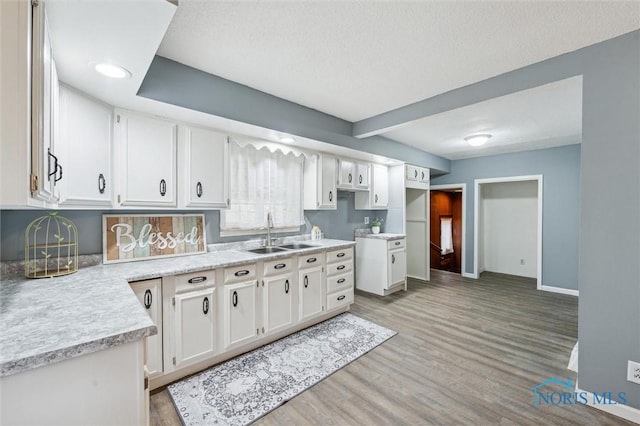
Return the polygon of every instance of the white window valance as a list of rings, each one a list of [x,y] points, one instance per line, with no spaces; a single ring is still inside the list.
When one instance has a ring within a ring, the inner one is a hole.
[[[303,171],[304,157],[293,152],[285,153],[280,150],[272,150],[264,146],[259,149],[252,144],[241,145],[233,141],[229,145],[230,177],[230,209],[221,211],[220,222],[221,232],[261,230],[266,228],[267,214],[271,212],[275,228],[287,228],[298,227],[304,224],[303,211]]]

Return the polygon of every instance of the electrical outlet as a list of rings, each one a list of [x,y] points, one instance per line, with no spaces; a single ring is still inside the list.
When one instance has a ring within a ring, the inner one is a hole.
[[[520,265],[525,265],[525,259],[520,259]]]
[[[629,359],[628,363],[627,380],[634,383],[639,384],[640,384],[640,363],[631,361]]]
[[[364,224],[367,225],[369,224],[369,217],[364,217]]]

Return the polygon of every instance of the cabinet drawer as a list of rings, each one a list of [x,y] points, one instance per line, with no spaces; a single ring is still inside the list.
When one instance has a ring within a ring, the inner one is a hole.
[[[327,263],[339,262],[353,258],[353,248],[349,247],[350,248],[346,248],[327,252],[326,256],[327,260]]]
[[[224,283],[226,284],[236,282],[240,282],[255,279],[256,275],[256,264],[248,264],[245,265],[227,268],[224,269]]]
[[[310,255],[298,256],[298,268],[303,269],[315,267],[323,265],[323,259],[324,253],[315,253]]]
[[[388,241],[388,250],[392,250],[396,249],[405,248],[406,244],[406,240],[404,239],[397,239],[399,240],[394,240]]]
[[[327,265],[327,276],[331,276],[344,273],[349,272],[353,270],[353,260],[330,264]]]
[[[354,296],[353,287],[345,290],[331,294],[327,295],[327,310],[335,309],[353,303]]]
[[[351,288],[353,285],[353,273],[349,273],[345,274],[327,277],[327,293],[331,293]]]
[[[181,293],[187,291],[191,291],[211,287],[215,285],[215,270],[207,270],[209,271],[204,271],[185,274],[175,276],[175,293]]]
[[[266,277],[278,275],[289,272],[293,270],[293,258],[288,258],[286,259],[281,259],[265,262],[264,261],[263,275]]]

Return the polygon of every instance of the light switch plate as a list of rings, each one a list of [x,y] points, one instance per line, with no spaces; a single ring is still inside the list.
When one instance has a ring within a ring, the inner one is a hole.
[[[364,224],[367,225],[369,224],[369,217],[364,217]]]

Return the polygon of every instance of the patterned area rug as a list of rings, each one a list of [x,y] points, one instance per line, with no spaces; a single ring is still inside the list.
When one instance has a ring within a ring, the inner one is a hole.
[[[223,363],[169,386],[168,390],[185,425],[245,425],[263,416],[303,391],[392,337],[396,332],[377,325],[349,313],[345,313],[335,317]]]

